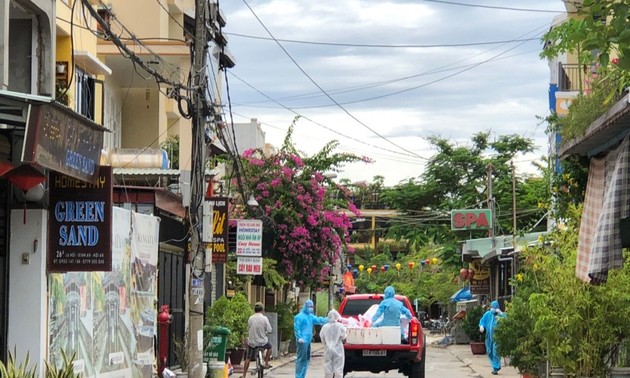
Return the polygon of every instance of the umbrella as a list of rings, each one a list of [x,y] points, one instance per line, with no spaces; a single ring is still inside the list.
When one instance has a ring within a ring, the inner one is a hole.
[[[6,179],[12,183],[21,190],[25,192],[43,182],[46,181],[46,177],[44,173],[43,173],[34,167],[28,164],[23,164],[5,173],[2,177]]]

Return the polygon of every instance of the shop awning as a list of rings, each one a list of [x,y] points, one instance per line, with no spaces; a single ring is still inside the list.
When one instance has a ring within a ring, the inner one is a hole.
[[[468,286],[467,286],[460,289],[456,292],[450,297],[450,301],[453,302],[465,301],[469,300],[473,298],[473,296]]]
[[[486,238],[470,239],[464,242],[462,250],[463,255],[467,255],[482,259],[482,261],[487,261],[495,257],[500,254],[502,249],[510,248],[514,248],[513,242],[516,240],[516,251],[520,250],[524,246],[526,246],[538,240],[538,238],[546,234],[546,232],[536,232],[527,234],[514,238],[510,235],[498,236],[494,237],[494,247],[493,244],[493,238],[490,237]]]

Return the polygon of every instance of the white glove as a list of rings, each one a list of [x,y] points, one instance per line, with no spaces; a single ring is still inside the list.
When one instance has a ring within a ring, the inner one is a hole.
[[[301,338],[299,338],[298,341],[299,344],[303,344],[304,342],[305,341]]]
[[[486,330],[485,329],[483,326],[479,326],[479,332],[482,333]]]
[[[501,315],[502,313],[503,312],[499,309],[496,309],[495,312],[496,315]]]

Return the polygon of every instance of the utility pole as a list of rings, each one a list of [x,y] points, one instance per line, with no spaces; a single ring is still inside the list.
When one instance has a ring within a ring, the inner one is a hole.
[[[512,181],[512,191],[513,221],[513,246],[515,251],[516,249],[516,234],[517,230],[516,209],[516,183],[515,168],[514,163],[515,162],[511,161]]]
[[[188,370],[188,378],[203,378],[203,316],[204,296],[205,250],[201,238],[203,223],[203,208],[205,176],[205,145],[204,141],[206,100],[205,95],[206,73],[205,62],[207,43],[206,30],[207,0],[195,0],[195,22],[194,51],[192,72],[193,82],[192,101],[193,105],[192,114],[191,182],[191,198],[189,215],[190,219],[191,239],[190,249],[191,257],[191,271],[188,288],[189,327],[187,336],[189,361]]]
[[[493,245],[493,249],[495,246],[495,214],[493,192],[493,164],[489,163],[487,166],[487,200],[491,213],[491,228],[488,232],[490,237],[492,237]]]

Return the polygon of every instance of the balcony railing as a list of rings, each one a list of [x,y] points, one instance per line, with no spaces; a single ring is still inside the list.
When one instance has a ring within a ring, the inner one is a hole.
[[[574,91],[583,91],[585,86],[585,79],[589,74],[587,65],[558,63],[558,90],[563,92]]]

